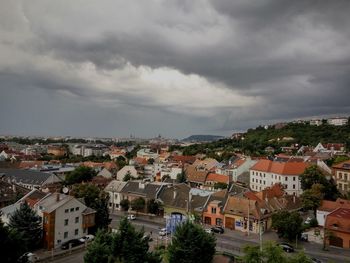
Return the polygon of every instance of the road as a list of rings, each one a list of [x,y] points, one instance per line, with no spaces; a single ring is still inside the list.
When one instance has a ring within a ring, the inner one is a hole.
[[[259,241],[256,236],[252,235],[248,237],[234,231],[227,230],[223,235],[215,234],[217,241],[217,250],[222,251],[226,251],[235,254],[241,254],[241,248],[247,245],[258,245]],[[320,245],[312,243],[303,243],[304,252],[311,257],[314,257],[323,261],[324,262],[332,261],[345,262],[350,262],[350,257],[348,251],[340,249],[333,248],[329,251],[325,252],[320,249]],[[153,247],[160,243],[167,244],[171,238],[166,239],[159,237],[158,232],[160,229],[164,227],[164,224],[157,222],[153,222],[139,218],[131,222],[138,229],[143,228],[146,234],[151,234],[153,239],[150,245]],[[83,263],[83,257],[86,251],[82,251],[68,256],[64,258],[53,261],[51,262],[62,263]],[[120,219],[120,216],[116,215],[112,215],[111,227],[117,230]]]

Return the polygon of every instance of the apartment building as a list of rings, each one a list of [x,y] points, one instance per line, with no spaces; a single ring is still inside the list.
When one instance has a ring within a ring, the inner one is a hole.
[[[44,248],[51,249],[59,245],[64,242],[74,238],[79,238],[88,233],[88,228],[95,226],[95,215],[96,211],[88,207],[80,201],[72,196],[58,193],[54,193],[48,195],[35,204],[35,209],[39,216],[43,217],[43,232]]]
[[[282,184],[286,193],[291,195],[295,195],[299,196],[302,192],[299,176],[302,174],[309,165],[308,163],[302,162],[279,162],[268,160],[263,159],[258,161],[250,170],[250,188],[254,191],[260,191],[277,183]]]
[[[343,193],[347,193],[350,189],[350,160],[348,160],[332,166],[332,171],[333,177],[336,182],[338,190]]]

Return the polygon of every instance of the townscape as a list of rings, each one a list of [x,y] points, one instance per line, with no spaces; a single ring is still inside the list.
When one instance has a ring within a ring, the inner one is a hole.
[[[343,129],[349,134],[350,128],[347,118],[337,118],[327,121],[298,121],[255,128],[246,133],[235,133],[229,138],[217,139],[213,141],[181,141],[160,137],[148,139],[127,138],[123,139],[73,138],[40,138],[1,136],[0,161],[1,192],[0,199],[2,228],[7,231],[9,236],[1,239],[6,248],[6,242],[19,242],[15,239],[9,241],[11,230],[23,235],[20,246],[8,255],[10,262],[23,255],[33,261],[58,260],[72,255],[66,251],[74,251],[73,256],[85,256],[85,262],[104,262],[108,254],[98,256],[104,239],[112,238],[107,235],[119,235],[121,231],[128,231],[138,239],[138,230],[142,234],[141,239],[146,245],[146,249],[142,252],[130,247],[124,253],[138,253],[153,258],[146,262],[159,262],[176,255],[181,233],[183,227],[192,228],[203,237],[203,244],[198,244],[208,263],[214,258],[219,261],[246,260],[261,249],[276,250],[283,258],[283,253],[294,252],[301,259],[292,262],[325,262],[336,259],[343,261],[349,260],[350,233],[348,229],[350,220],[350,167],[349,140],[327,141],[326,137],[316,144],[304,145],[291,136],[269,137],[263,150],[252,152],[243,146],[258,132],[283,134],[291,125],[297,130],[303,127],[318,132]],[[215,147],[222,142],[227,147]],[[190,151],[199,151],[191,155],[185,153]],[[123,242],[141,242],[129,240]],[[204,151],[199,146],[206,147]]]

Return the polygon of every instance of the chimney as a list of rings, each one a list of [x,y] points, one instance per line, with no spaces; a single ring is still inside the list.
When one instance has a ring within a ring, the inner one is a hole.
[[[16,190],[16,185],[14,184],[12,184],[12,190],[15,194],[16,192],[17,188]]]
[[[178,190],[174,189],[173,194],[173,199],[176,199],[177,195],[177,191]]]
[[[56,192],[55,195],[56,193],[56,201],[59,202],[60,200],[60,193]]]

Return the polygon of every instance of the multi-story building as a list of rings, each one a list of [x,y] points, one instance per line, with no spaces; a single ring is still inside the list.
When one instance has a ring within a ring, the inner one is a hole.
[[[57,246],[64,242],[74,238],[79,238],[88,233],[88,228],[95,226],[95,215],[96,211],[88,207],[77,199],[72,196],[56,193],[48,195],[35,204],[35,209],[39,216],[43,217],[43,235],[45,248],[51,249]]]
[[[286,193],[295,195],[299,196],[302,192],[299,176],[302,174],[309,165],[308,163],[302,162],[279,162],[263,159],[265,160],[259,160],[250,170],[250,188],[255,191],[260,191],[277,183],[282,184]]]
[[[309,120],[311,121],[309,122],[311,126],[318,126],[322,125],[322,120],[320,119],[311,119],[313,120]]]
[[[338,190],[343,193],[347,193],[350,189],[350,160],[348,160],[332,166],[332,171],[333,177],[337,185]]]
[[[343,126],[348,124],[348,118],[344,117],[338,117],[334,118],[331,118],[327,119],[327,123],[330,125],[339,126]]]
[[[55,156],[65,156],[67,154],[67,150],[64,146],[58,145],[49,145],[47,149],[47,153],[50,154],[51,154]]]

